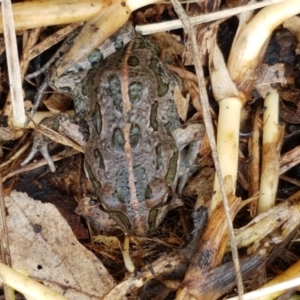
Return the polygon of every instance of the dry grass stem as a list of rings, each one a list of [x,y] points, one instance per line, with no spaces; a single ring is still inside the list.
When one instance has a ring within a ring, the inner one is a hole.
[[[299,277],[277,284],[256,290],[252,292],[246,293],[243,296],[243,300],[267,300],[274,299],[274,297],[272,297],[273,294],[279,291],[284,291],[291,288],[296,287],[300,285],[300,278]],[[226,300],[238,300],[238,297],[231,297],[233,298],[229,298]],[[270,298],[269,295],[271,295],[272,296]]]
[[[0,262],[0,271],[1,281],[6,284],[10,286],[16,290],[32,299],[55,300],[66,300],[68,299],[40,283],[18,272]]]
[[[82,21],[81,23],[74,23],[67,26],[62,29],[61,29],[49,37],[42,41],[42,42],[35,46],[30,49],[29,50],[27,54],[28,60],[31,60],[40,54],[54,45],[59,42],[67,36],[73,31],[77,28],[83,25]]]
[[[295,201],[289,199],[298,195],[299,197],[299,193],[297,193],[284,202],[267,210],[259,215],[244,227],[237,229],[235,234],[237,243],[239,248],[247,247],[248,254],[253,253],[266,248],[271,244],[272,245],[281,242],[298,226],[300,218],[300,213],[299,204]],[[269,235],[276,231],[276,236]],[[277,232],[276,229],[280,229]],[[276,219],[276,222],[273,220]]]
[[[75,1],[77,0],[40,0],[38,1],[29,1],[12,4],[14,17],[17,30],[22,30],[53,25],[66,24],[86,21],[99,13],[105,1],[85,0]],[[3,25],[0,21],[0,32],[3,32]]]
[[[293,179],[284,175],[282,175],[281,174],[280,179],[290,183],[296,186],[300,187],[300,181],[296,179]]]
[[[131,273],[133,273],[135,271],[135,267],[130,255],[129,251],[130,249],[130,238],[127,234],[125,237],[124,243],[122,249],[122,253],[125,266],[127,270]]]
[[[298,146],[296,147],[282,155],[280,161],[280,170],[279,174],[281,175],[285,173],[292,168],[300,163],[300,146]]]
[[[249,175],[248,196],[249,198],[258,195],[259,190],[260,168],[260,149],[259,145],[260,139],[260,120],[261,110],[262,110],[261,106],[257,105],[254,111],[252,125],[253,123],[252,135],[249,139],[248,149],[249,155],[252,159],[249,165]],[[257,200],[251,202],[249,206],[250,214],[251,218],[255,217],[257,209]]]
[[[279,175],[279,167],[280,151],[283,139],[284,127],[279,125],[279,95],[277,91],[271,93],[265,98],[264,105],[265,109],[263,119],[263,130],[262,161],[260,185],[260,194],[257,209],[257,215],[265,211],[275,205],[275,198],[277,190]]]
[[[56,131],[44,125],[40,125],[37,129],[36,127],[36,132],[39,132],[43,134],[43,136],[45,136],[49,138],[49,139],[57,142],[66,146],[72,147],[74,149],[79,152],[84,153],[83,147],[79,145],[74,142],[70,139],[62,135]]]
[[[162,255],[162,257],[151,263],[151,270],[146,267],[145,270],[140,273],[139,276],[135,276],[134,274],[127,278],[119,284],[101,300],[109,300],[113,299],[118,300],[124,299],[124,296],[130,291],[141,287],[152,278],[158,276],[162,276],[166,273],[170,274],[176,270],[179,266],[183,258],[179,255]]]
[[[32,143],[28,141],[27,143],[26,143],[15,152],[14,153],[11,157],[7,159],[2,163],[0,165],[0,171],[3,171],[5,167],[11,164],[12,163],[26,151],[32,144]]]
[[[292,279],[298,279],[299,281],[300,275],[300,261],[298,261],[295,263],[286,270],[265,284],[261,287],[263,289],[267,287],[273,287],[277,285],[277,284],[284,283]],[[287,288],[285,289],[279,290],[279,291],[268,295],[267,297],[261,297],[257,299],[261,300],[268,300],[275,299],[281,295],[289,289]]]
[[[4,34],[5,40],[7,63],[8,69],[11,98],[13,110],[13,116],[12,120],[11,120],[15,127],[22,128],[26,119],[23,101],[23,94],[20,69],[16,39],[16,35],[15,30],[12,8],[10,0],[3,0],[1,5],[2,9],[3,19]]]
[[[37,28],[30,31],[29,36],[26,40],[25,46],[23,49],[22,55],[19,63],[20,65],[20,69],[21,82],[23,82],[24,77],[27,71],[30,61],[30,60],[27,55],[30,49],[35,45],[37,40],[38,40],[41,30],[41,28]],[[3,110],[3,114],[9,116],[16,111],[24,111],[24,102],[18,102],[14,105],[13,106],[14,102],[11,99],[11,93],[7,96],[5,108],[4,106]],[[21,124],[20,128],[23,128],[25,124]],[[14,122],[13,119],[12,122]]]
[[[285,0],[266,0],[258,3],[254,3],[233,8],[220,11],[213,12],[205,14],[195,17],[190,17],[190,21],[192,25],[196,25],[210,22],[218,20],[223,19],[229,18],[238,14],[257,9],[277,3],[284,1]],[[181,28],[183,27],[181,20],[174,20],[170,21],[162,22],[155,24],[139,25],[135,28],[137,32],[139,32],[144,35],[152,34],[159,32],[164,32]],[[184,3],[181,0],[180,3]]]

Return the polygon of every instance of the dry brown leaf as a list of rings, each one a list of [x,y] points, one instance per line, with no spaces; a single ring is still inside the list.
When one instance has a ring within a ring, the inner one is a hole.
[[[50,112],[54,114],[62,112],[66,112],[68,109],[69,105],[71,101],[71,96],[63,94],[55,93],[48,98],[48,99],[43,102],[50,111]]]
[[[259,76],[255,84],[255,87],[261,97],[264,97],[268,94],[277,89],[277,85],[275,84],[279,84],[283,85],[287,83],[287,79],[285,76],[285,65],[281,63],[279,63],[271,66],[264,64],[262,65],[260,69]]]
[[[78,242],[68,224],[55,207],[51,204],[33,200],[23,193],[13,191],[10,196],[5,197],[5,204],[8,210],[8,217],[7,219],[13,268],[20,270],[26,270],[32,278],[42,282],[47,286],[59,292],[69,299],[76,300],[87,300],[98,299],[112,289],[114,282],[112,278],[99,260],[89,251]]]

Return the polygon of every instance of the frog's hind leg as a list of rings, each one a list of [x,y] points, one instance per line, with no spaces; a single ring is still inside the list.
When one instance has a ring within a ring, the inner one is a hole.
[[[36,130],[33,133],[33,145],[31,150],[29,154],[22,163],[21,166],[23,166],[32,160],[36,153],[40,152],[45,159],[49,166],[51,171],[55,173],[55,166],[48,151],[48,145],[52,138],[58,139],[59,142],[66,145],[75,147],[76,149],[80,149],[78,145],[83,148],[87,139],[87,132],[85,122],[83,122],[77,118],[64,113],[60,113],[52,117],[43,119],[43,121],[39,124],[50,129],[51,139],[44,135],[42,131]],[[71,138],[72,142],[68,139],[62,137],[66,137]],[[55,135],[55,131],[61,134],[59,135]]]
[[[23,162],[22,161],[21,166],[23,166],[30,162],[38,152],[40,152],[46,161],[50,168],[51,172],[55,172],[56,168],[52,159],[50,155],[49,154],[48,147],[48,143],[45,139],[43,135],[39,132],[34,132],[34,142],[30,152]]]

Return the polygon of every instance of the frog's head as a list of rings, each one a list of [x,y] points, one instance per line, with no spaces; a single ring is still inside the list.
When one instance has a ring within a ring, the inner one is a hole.
[[[133,189],[134,193],[128,189],[124,188],[121,190],[114,190],[112,193],[112,187],[106,186],[102,188],[101,202],[104,208],[118,224],[123,231],[129,234],[137,236],[147,236],[157,228],[164,218],[170,208],[170,204],[172,197],[170,193],[170,189],[166,181],[162,179],[154,179],[146,186],[136,183]]]

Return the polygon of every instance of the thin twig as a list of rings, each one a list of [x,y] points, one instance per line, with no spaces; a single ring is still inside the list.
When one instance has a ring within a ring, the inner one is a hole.
[[[28,55],[28,60],[31,60],[43,52],[59,42],[67,36],[77,28],[84,25],[83,21],[79,23],[73,23],[59,30],[49,37],[30,49],[27,55]]]

